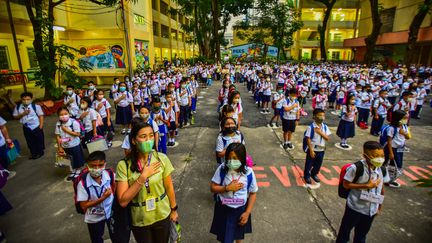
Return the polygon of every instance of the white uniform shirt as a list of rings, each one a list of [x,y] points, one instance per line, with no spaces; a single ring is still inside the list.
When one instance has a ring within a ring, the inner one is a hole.
[[[264,82],[263,87],[263,95],[265,95],[270,96],[273,88],[273,86],[271,82],[266,82],[268,81]]]
[[[161,108],[164,109],[164,110],[166,114],[169,119],[170,122],[175,122],[176,120],[176,112],[180,111],[179,110],[179,108],[176,102],[173,102],[173,106],[170,106],[167,102],[163,102],[165,103],[162,103]],[[170,107],[171,107],[171,111],[167,113],[165,110],[169,108]]]
[[[132,94],[127,91],[123,91],[125,92],[119,92],[115,93],[114,98],[114,100],[116,100],[124,94],[127,96],[116,104],[120,107],[126,107],[133,103],[133,98]]]
[[[179,88],[177,91],[177,99],[179,102],[180,106],[188,106],[189,102],[189,98],[190,94],[189,90],[186,88]]]
[[[317,94],[316,97],[316,108],[322,109],[325,110],[326,105],[328,98],[326,94],[320,95],[322,94]]]
[[[97,112],[92,108],[87,108],[85,111],[81,109],[79,111],[77,117],[79,117],[86,111],[90,112],[86,115],[86,116],[82,118],[82,123],[85,129],[85,132],[89,132],[93,130],[93,128],[92,121],[96,121],[97,119]]]
[[[109,102],[104,98],[103,97],[101,101],[96,100],[92,102],[92,108],[98,112],[102,118],[106,118],[107,117],[107,113],[106,110],[111,108],[111,106]],[[98,110],[96,109],[101,102],[103,104],[102,108]]]
[[[217,195],[221,201],[226,198],[233,199],[242,199],[244,203],[237,205],[226,205],[232,208],[237,208],[246,205],[248,199],[249,193],[257,193],[258,189],[256,178],[254,173],[252,169],[246,166],[246,174],[240,173],[233,171],[228,171],[225,176],[225,177],[222,183],[220,175],[220,170],[224,168],[226,164],[221,164],[217,169],[212,179],[213,183],[224,186],[228,185],[234,180],[238,180],[238,182],[243,184],[243,188],[235,192],[230,191],[230,192],[221,193]],[[252,179],[249,186],[247,177],[252,173]]]
[[[363,92],[360,94],[361,102],[359,107],[365,109],[370,109],[373,99],[373,93]]]
[[[40,125],[39,116],[43,116],[44,114],[40,105],[35,104],[35,105],[29,104],[31,105],[26,106],[22,104],[16,106],[13,112],[13,116],[17,116],[22,113],[29,108],[30,112],[30,113],[22,117],[19,121],[22,124],[26,127],[27,127],[31,130],[33,130],[39,126]],[[35,106],[36,110],[34,110],[33,106]]]
[[[0,131],[0,147],[4,146],[6,143],[5,138],[1,130]],[[0,116],[0,126],[5,126],[7,122]]]
[[[78,183],[77,188],[77,202],[86,201],[95,201],[100,198],[107,189],[111,187],[111,179],[107,171],[103,171],[100,186],[88,173],[85,179],[90,194],[89,196],[87,192],[82,183]],[[113,194],[112,194],[101,203],[93,207],[88,208],[85,214],[84,222],[88,223],[95,223],[111,218],[111,210],[114,198]]]
[[[79,122],[72,118],[71,118],[65,123],[58,121],[57,121],[55,129],[55,134],[60,136],[61,144],[62,148],[71,148],[80,145],[80,140],[79,136],[73,136],[65,132],[61,129],[61,125],[65,127],[69,130],[80,133],[81,131]]]
[[[350,111],[348,114],[347,110],[347,106],[345,105],[343,105],[342,110],[342,115],[341,119],[349,122],[353,122],[356,114],[358,113],[356,106],[350,107]]]
[[[74,99],[74,101],[69,104],[68,105],[67,107],[69,112],[71,116],[76,116],[78,112],[79,108],[80,101],[80,97],[76,94],[74,92],[71,96],[67,95],[64,98],[64,103],[66,104],[70,99]]]
[[[394,135],[395,129],[392,125],[388,128],[387,135],[388,137],[392,138],[392,147],[395,148],[402,148],[405,146],[406,140],[405,136],[400,134],[400,130],[401,128],[397,127],[396,131],[396,135]],[[403,125],[402,129],[406,134],[408,131],[408,127],[407,125]]]
[[[325,142],[326,142],[324,138],[316,132],[314,130],[314,135],[312,139],[311,137],[311,143],[314,148],[315,153],[316,152],[320,152],[325,151]],[[328,136],[331,134],[331,133],[327,125],[323,123],[321,127],[321,131]],[[311,136],[311,126],[308,126],[306,132],[305,136],[310,138]],[[313,129],[314,128],[318,128],[318,126],[314,121],[312,124]]]
[[[231,143],[240,143],[245,144],[244,137],[242,140],[243,134],[242,136],[241,132],[237,131],[234,136],[225,136],[221,133],[218,135],[216,143],[216,152],[221,152],[227,148]],[[225,162],[225,158],[223,157],[224,158],[220,158],[222,163]],[[224,142],[225,140],[225,144]]]
[[[383,117],[386,117],[387,115],[387,111],[391,106],[390,102],[386,99],[381,97],[376,98],[374,101],[373,107],[377,109],[378,116],[379,115]]]
[[[276,104],[276,109],[281,109],[284,103],[285,98],[284,94],[275,93],[273,96],[273,101],[277,102],[275,101],[279,100]],[[278,99],[283,98],[280,100]]]
[[[283,115],[283,119],[290,120],[296,120],[297,118],[297,114],[300,108],[300,106],[297,106],[289,111],[285,111],[284,109]],[[283,100],[283,104],[282,105],[283,109],[290,107],[297,103],[298,105],[299,103],[297,99],[293,100],[290,99],[292,98],[287,98]]]

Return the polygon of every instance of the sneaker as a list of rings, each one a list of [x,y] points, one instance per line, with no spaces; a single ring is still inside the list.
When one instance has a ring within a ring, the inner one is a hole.
[[[266,114],[265,111],[260,111],[261,114]]]
[[[125,135],[127,130],[126,129],[122,129],[121,134],[124,135]]]
[[[294,148],[292,144],[290,143],[288,143],[287,146],[289,149],[293,149]]]
[[[340,146],[345,149],[349,148],[350,147],[346,144],[342,144],[341,142]]]
[[[317,175],[312,175],[311,177],[316,183],[320,183],[320,180]]]
[[[268,122],[267,127],[271,128],[274,127],[274,123],[269,123]]]
[[[395,188],[399,188],[400,186],[401,185],[397,182],[395,181],[392,182],[391,183],[390,181],[389,186]]]
[[[309,178],[304,178],[304,179],[307,185],[308,183],[309,185],[312,184],[311,179]]]
[[[283,144],[283,147],[285,150],[289,148],[288,145],[289,144]]]
[[[273,123],[272,126],[274,128],[278,128],[278,127],[277,123]]]
[[[112,147],[112,141],[108,141],[110,142],[107,142],[107,147],[110,148]]]
[[[73,181],[75,178],[75,174],[73,173],[71,173],[67,178],[66,180],[69,181]]]
[[[403,149],[403,152],[406,153],[410,152],[410,149],[409,148],[405,146]]]
[[[14,171],[8,171],[8,175],[7,179],[9,180],[16,176],[16,172]]]

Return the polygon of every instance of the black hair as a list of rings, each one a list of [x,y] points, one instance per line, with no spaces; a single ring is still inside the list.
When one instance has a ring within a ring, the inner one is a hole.
[[[172,95],[174,93],[172,92],[168,90],[168,91],[165,92],[165,96],[170,95]]]
[[[104,161],[106,160],[106,156],[104,152],[102,151],[95,151],[91,153],[90,153],[86,161],[88,163],[92,161]]]
[[[145,106],[141,106],[138,111],[138,114],[142,109],[146,109],[149,113],[150,112],[149,108]],[[139,117],[138,116],[138,118],[139,118]],[[132,118],[132,120],[133,120],[133,119]]]
[[[120,79],[118,77],[114,77],[113,80],[115,81],[116,79]]]
[[[155,97],[153,98],[151,104],[152,102],[152,106],[154,103],[160,103],[161,101],[159,97]]]
[[[363,148],[364,152],[366,150],[372,150],[383,149],[383,148],[379,142],[375,141],[367,141],[363,144]]]
[[[221,121],[220,125],[222,130],[223,130],[224,127],[228,120],[233,120],[235,125],[237,126],[237,123],[234,118],[230,117],[224,117]]]
[[[73,89],[76,88],[72,85],[67,85],[67,88],[71,88]]]
[[[405,111],[401,110],[397,110],[393,112],[391,121],[391,125],[395,127],[398,127],[400,122],[400,120],[401,120],[408,114]]]
[[[232,91],[228,98],[228,104],[231,104],[229,105],[233,104],[234,97],[238,94],[239,96],[240,94],[240,92],[236,90],[235,90],[233,91]]]
[[[347,98],[346,101],[347,113],[351,112],[350,111],[350,106],[353,105],[348,102],[354,97],[356,96],[352,93],[350,93]]]
[[[30,92],[24,92],[20,95],[21,99],[25,97],[28,97],[33,98],[33,94]]]
[[[296,88],[292,88],[289,90],[289,94],[297,94],[297,89]]]
[[[412,95],[412,93],[408,91],[404,91],[402,94],[402,97],[406,97],[407,96]]]
[[[230,153],[234,152],[241,163],[239,170],[241,173],[246,174],[246,150],[245,146],[241,143],[231,143],[227,148],[225,154],[225,160],[228,161],[228,156],[229,158]],[[228,171],[228,167],[226,166],[223,168],[227,171]]]
[[[68,111],[69,114],[69,110],[68,110],[67,106],[64,105],[60,107],[57,109],[57,115],[59,115],[59,113],[63,110],[64,110]]]
[[[83,97],[82,96],[81,101],[85,101],[88,105],[88,107],[91,107],[92,103],[91,99],[88,97]]]
[[[142,119],[141,120],[135,120],[137,121],[136,123],[132,125],[132,127],[131,131],[129,135],[129,139],[131,150],[131,152],[125,157],[131,161],[131,171],[134,172],[139,172],[138,161],[138,154],[139,152],[136,145],[132,143],[133,139],[138,135],[138,133],[141,129],[149,127],[154,133],[152,125],[149,124],[145,122],[144,123]]]
[[[320,113],[325,113],[325,111],[323,109],[317,108],[313,110],[313,116],[315,116]]]
[[[94,82],[92,81],[88,81],[87,84],[89,85],[90,84],[94,84]]]
[[[385,92],[387,92],[389,91],[385,89],[381,89],[379,92],[379,94],[381,94]]]

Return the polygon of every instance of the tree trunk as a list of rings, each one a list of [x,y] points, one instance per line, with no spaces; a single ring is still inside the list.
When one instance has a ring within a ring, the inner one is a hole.
[[[378,0],[370,0],[372,19],[373,26],[371,34],[367,37],[365,38],[366,48],[366,53],[364,57],[364,62],[369,65],[373,62],[373,57],[374,51],[376,44],[377,39],[380,33],[380,29],[382,25],[382,23],[379,15],[378,4]]]
[[[220,57],[221,59],[220,52],[220,40],[219,31],[220,27],[219,12],[219,4],[218,0],[212,0],[212,12],[213,22],[213,33],[214,43],[213,41],[214,47],[214,53],[216,58],[216,62],[220,62]]]
[[[332,9],[336,1],[337,0],[331,0],[326,2],[324,1],[318,1],[324,3],[326,6],[325,12],[322,24],[322,26],[318,26],[318,30],[320,35],[320,44],[321,60],[326,61],[327,61],[326,41],[325,34],[326,36],[326,31],[329,19],[330,19]]]
[[[267,62],[266,61],[266,60],[268,49],[268,44],[264,43],[263,54],[262,53],[263,63]]]
[[[415,16],[412,21],[409,28],[409,33],[405,56],[404,60],[406,65],[416,64],[417,61],[415,59],[419,54],[419,50],[415,47],[417,40],[419,31],[422,23],[428,13],[430,9],[432,4],[432,0],[425,0],[424,5],[420,7],[419,11]]]

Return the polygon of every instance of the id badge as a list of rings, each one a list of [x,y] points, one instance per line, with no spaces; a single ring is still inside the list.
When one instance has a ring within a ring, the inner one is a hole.
[[[150,198],[146,200],[146,211],[152,211],[156,209],[156,202],[155,198]]]
[[[225,198],[222,200],[222,204],[225,205],[242,205],[240,206],[244,205],[244,199],[232,198]]]
[[[383,203],[384,197],[383,195],[378,195],[373,193],[365,192],[367,191],[362,191],[360,197],[361,201],[362,200],[368,201],[374,203],[381,204]]]

